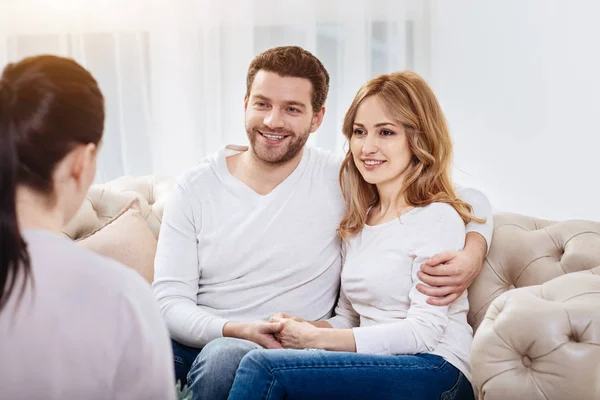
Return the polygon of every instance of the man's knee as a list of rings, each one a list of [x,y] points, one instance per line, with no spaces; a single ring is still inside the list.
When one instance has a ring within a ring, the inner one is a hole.
[[[252,350],[261,348],[262,347],[252,342],[241,339],[225,337],[227,338],[219,338],[212,341],[207,344],[196,358],[192,366],[192,370],[204,367],[210,369],[211,373],[219,373],[216,371],[228,372],[234,374],[238,367],[240,362],[245,355]]]
[[[227,399],[230,390],[234,380],[237,369],[242,358],[248,353],[261,347],[251,342],[244,340],[232,338],[219,338],[208,343],[196,358],[187,376],[188,384],[192,389],[194,393],[194,399]]]

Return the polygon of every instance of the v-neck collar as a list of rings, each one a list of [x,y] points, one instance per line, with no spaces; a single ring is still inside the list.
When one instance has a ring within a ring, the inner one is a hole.
[[[217,172],[226,184],[240,196],[248,197],[260,201],[267,201],[275,197],[280,193],[289,191],[301,177],[307,165],[310,150],[308,146],[304,148],[301,160],[295,169],[279,184],[270,192],[263,196],[231,174],[227,166],[226,158],[233,155],[241,153],[250,149],[246,146],[232,145],[226,145],[218,153],[216,162]]]

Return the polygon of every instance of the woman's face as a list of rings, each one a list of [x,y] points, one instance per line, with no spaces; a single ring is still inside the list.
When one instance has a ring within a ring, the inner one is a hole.
[[[410,149],[406,134],[403,126],[397,122],[398,118],[392,118],[386,114],[384,107],[378,96],[371,96],[362,101],[358,108],[354,121],[353,132],[350,141],[350,148],[354,162],[365,181],[377,185],[379,190],[384,185],[398,185],[398,190],[402,185],[403,177],[409,165],[413,155]]]

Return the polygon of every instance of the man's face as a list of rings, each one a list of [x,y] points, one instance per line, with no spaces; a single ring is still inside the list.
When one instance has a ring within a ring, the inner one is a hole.
[[[312,84],[308,79],[293,77],[281,77],[277,73],[261,70],[255,76],[249,95],[245,99],[245,126],[252,151],[262,161],[269,164],[283,164],[292,159],[300,152],[308,139],[309,135],[319,127],[324,114],[324,107],[316,112],[312,108],[311,102],[312,94]]]

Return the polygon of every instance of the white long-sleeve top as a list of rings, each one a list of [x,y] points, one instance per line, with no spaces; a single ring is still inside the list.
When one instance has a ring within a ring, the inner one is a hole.
[[[155,263],[154,292],[173,339],[187,345],[199,347],[222,335],[223,326],[229,321],[265,320],[280,310],[310,320],[330,318],[338,296],[342,261],[340,239],[336,231],[344,214],[345,208],[338,181],[341,158],[323,150],[307,146],[298,167],[269,194],[261,196],[230,174],[226,162],[226,157],[248,149],[240,146],[226,146],[182,176],[171,193],[163,215]],[[459,189],[459,196],[473,206],[475,215],[489,219],[486,224],[469,224],[466,230],[478,232],[490,243],[492,222],[491,206],[484,195],[474,189]]]
[[[318,320],[330,317],[338,295],[341,266],[341,242],[336,231],[344,212],[342,195],[337,182],[340,161],[333,154],[307,146],[298,167],[268,195],[260,195],[230,174],[225,157],[247,149],[236,147],[222,149],[183,176],[171,193],[163,215],[155,263],[154,291],[173,339],[187,345],[201,347],[211,340],[221,337],[224,324],[229,321],[265,320],[277,311],[284,310],[307,319]]]
[[[379,225],[367,226],[358,234],[351,238],[345,247],[346,255],[341,278],[341,292],[335,316],[327,321],[335,328],[353,328],[357,352],[375,354],[406,354],[429,353],[441,356],[470,378],[469,364],[472,329],[467,322],[468,301],[466,292],[448,306],[433,306],[426,303],[427,297],[416,289],[417,283],[421,283],[416,274],[426,259],[442,251],[462,249],[465,242],[466,228],[460,216],[449,204],[435,203],[428,206],[415,208],[398,218]]]
[[[14,291],[0,314],[0,399],[32,399],[62,400],[71,399],[101,400],[105,399],[126,400],[134,399],[175,400],[173,358],[168,332],[150,288],[143,278],[133,270],[111,259],[100,256],[78,246],[68,239],[48,231],[28,230],[23,232],[31,262],[30,275],[26,285],[22,286],[24,277],[23,268],[19,271]]]

